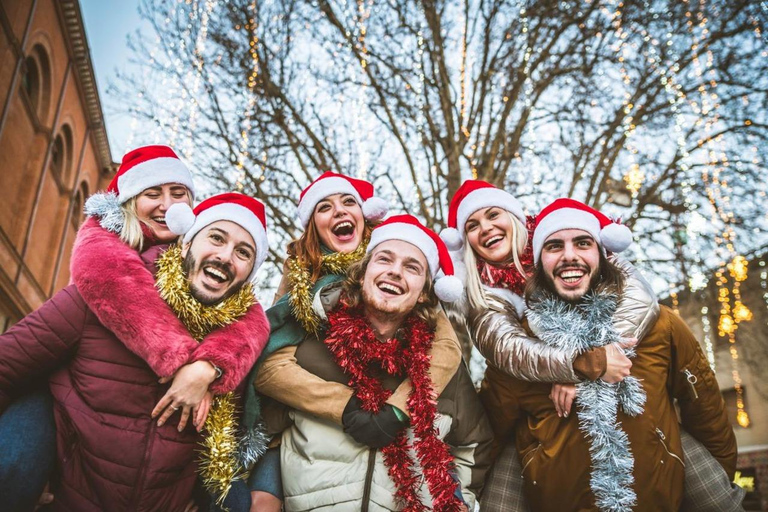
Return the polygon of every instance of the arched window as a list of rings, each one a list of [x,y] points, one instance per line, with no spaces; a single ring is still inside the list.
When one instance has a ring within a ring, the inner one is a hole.
[[[68,187],[73,165],[73,137],[71,128],[66,124],[61,127],[60,132],[56,135],[51,152],[50,166],[53,173],[63,187]]]
[[[74,227],[77,231],[84,218],[84,213],[83,209],[85,198],[88,197],[88,187],[87,182],[83,181],[80,186],[74,198],[72,209],[71,220]]]
[[[45,49],[42,45],[38,44],[33,47],[31,52],[25,59],[22,78],[22,87],[33,111],[37,116],[38,120],[42,123],[46,121],[48,114],[48,110],[51,93],[51,71],[49,58]]]

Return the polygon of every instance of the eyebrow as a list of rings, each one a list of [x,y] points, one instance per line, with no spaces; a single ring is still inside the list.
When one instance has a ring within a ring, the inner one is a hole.
[[[574,237],[573,240],[574,242],[578,242],[586,240],[594,241],[593,237],[589,235],[582,235],[580,236]]]

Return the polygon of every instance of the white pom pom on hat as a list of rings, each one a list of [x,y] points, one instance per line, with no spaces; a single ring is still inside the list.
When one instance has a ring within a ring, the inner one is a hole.
[[[186,234],[193,226],[196,218],[192,208],[185,203],[175,203],[170,206],[166,212],[165,219],[166,224],[169,230],[175,234],[180,235]]]
[[[457,251],[463,247],[463,239],[460,232],[455,228],[449,227],[442,230],[441,231],[439,236],[444,242],[449,250],[453,251]]]
[[[605,249],[611,252],[617,253],[622,252],[630,246],[633,240],[632,238],[632,234],[628,227],[625,225],[612,222],[601,229],[600,234],[600,239]]]
[[[363,215],[367,220],[376,221],[383,219],[388,212],[388,205],[383,199],[374,196],[364,201],[362,207]]]
[[[454,275],[454,268],[451,256],[445,244],[437,234],[423,225],[415,216],[405,214],[390,217],[373,229],[367,250],[369,254],[377,245],[390,240],[398,240],[410,243],[418,248],[425,256],[432,276],[435,280],[434,289],[438,298],[445,302],[452,302],[459,299],[463,293],[463,285],[460,279]]]

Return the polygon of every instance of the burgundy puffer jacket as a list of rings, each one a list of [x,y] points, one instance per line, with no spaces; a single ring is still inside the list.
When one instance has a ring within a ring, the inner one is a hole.
[[[75,286],[71,284],[0,337],[0,415],[5,410],[15,395],[23,391],[25,384],[51,373],[50,386],[54,398],[57,429],[57,447],[61,478],[54,486],[53,510],[92,511],[181,511],[190,499],[195,479],[197,452],[201,438],[190,423],[182,434],[177,431],[178,415],[159,428],[149,415],[169,386],[160,385],[156,374],[145,361],[126,348],[96,317],[88,307]],[[149,250],[143,256],[149,268],[159,250]],[[151,317],[153,311],[144,311]]]

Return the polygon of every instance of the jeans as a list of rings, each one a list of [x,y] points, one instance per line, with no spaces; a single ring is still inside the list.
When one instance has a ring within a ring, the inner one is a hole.
[[[10,512],[25,512],[33,510],[49,479],[54,467],[56,455],[56,431],[53,412],[53,400],[46,384],[18,398],[0,417],[0,496],[2,496],[3,510]]]
[[[234,482],[223,504],[230,512],[249,512],[251,504],[251,491],[262,491],[267,492],[282,500],[283,496],[280,468],[280,447],[268,449],[254,467],[248,481],[239,480]],[[209,512],[220,512],[222,508],[211,502]]]

